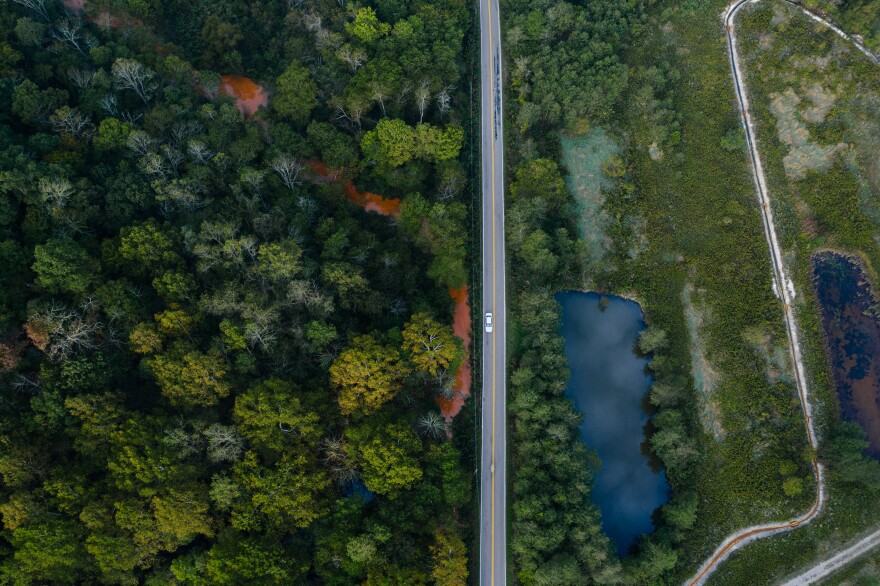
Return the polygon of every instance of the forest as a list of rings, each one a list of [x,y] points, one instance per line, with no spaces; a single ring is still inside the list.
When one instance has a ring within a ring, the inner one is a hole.
[[[473,414],[440,410],[460,388],[455,378],[469,350],[452,328],[453,291],[466,291],[470,274],[469,86],[473,15],[464,1],[396,0],[369,5],[332,1],[14,0],[0,4],[0,567],[1,584],[466,584],[472,565]]]

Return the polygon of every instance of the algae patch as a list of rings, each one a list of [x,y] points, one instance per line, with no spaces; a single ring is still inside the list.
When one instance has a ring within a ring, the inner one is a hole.
[[[563,136],[561,140],[562,160],[568,172],[565,179],[577,203],[578,224],[583,238],[590,244],[590,254],[593,261],[599,261],[609,249],[610,241],[606,234],[609,219],[603,207],[605,199],[603,193],[614,186],[614,180],[605,176],[602,171],[603,165],[610,157],[620,153],[620,147],[600,128],[595,128],[580,136]]]

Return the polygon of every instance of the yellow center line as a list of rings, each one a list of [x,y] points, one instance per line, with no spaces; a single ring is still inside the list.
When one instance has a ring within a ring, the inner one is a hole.
[[[491,236],[492,256],[492,302],[490,306],[497,315],[495,304],[496,296],[496,261],[495,228],[495,142],[494,98],[495,86],[493,52],[494,48],[492,19],[491,0],[487,0],[487,10],[489,30],[489,51],[490,99],[490,134],[491,154],[490,173],[492,220]],[[496,354],[496,344],[495,327],[493,327],[492,336],[492,358],[491,362],[492,384],[492,425],[490,455],[491,514],[490,584],[494,586],[495,582],[495,474],[494,468],[495,452],[496,408],[496,381],[495,376]],[[493,316],[497,322],[497,317]]]

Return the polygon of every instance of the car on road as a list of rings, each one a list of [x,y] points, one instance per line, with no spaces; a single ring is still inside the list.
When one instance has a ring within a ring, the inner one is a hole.
[[[490,334],[493,330],[493,315],[490,311],[485,314],[485,331]]]

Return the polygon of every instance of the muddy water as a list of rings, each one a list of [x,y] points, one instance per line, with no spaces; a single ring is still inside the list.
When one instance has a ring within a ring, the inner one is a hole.
[[[262,87],[249,78],[241,76],[227,75],[221,76],[221,85],[220,92],[235,98],[237,107],[243,115],[250,116],[257,112],[260,107],[265,107],[268,103],[267,95]]]
[[[472,376],[470,361],[471,324],[471,316],[467,289],[466,285],[456,289],[449,289],[449,295],[455,302],[455,306],[453,322],[453,331],[463,342],[465,354],[462,364],[457,374],[452,397],[448,399],[444,397],[438,397],[437,402],[441,409],[441,413],[449,425],[452,420],[461,410],[466,400],[470,395]]]
[[[386,216],[395,217],[399,216],[401,200],[397,198],[388,198],[372,193],[359,191],[351,180],[345,180],[343,187],[347,199],[358,205],[367,211]],[[310,161],[309,166],[321,181],[339,181],[339,173],[329,169],[322,161]]]
[[[669,500],[669,487],[664,473],[655,471],[641,448],[649,418],[643,409],[643,399],[652,381],[645,369],[649,360],[636,354],[635,348],[639,333],[645,328],[644,318],[638,303],[620,298],[580,292],[562,292],[556,298],[562,307],[563,323],[561,330],[571,375],[566,393],[582,416],[581,437],[588,447],[596,452],[602,464],[596,474],[591,497],[600,510],[603,529],[616,545],[619,555],[625,555],[640,535],[653,531],[652,512]]]
[[[815,254],[813,261],[814,284],[822,315],[823,328],[826,336],[828,357],[832,368],[839,408],[844,419],[859,424],[866,432],[870,446],[869,451],[873,457],[880,459],[880,321],[872,315],[875,300],[863,269],[845,256],[829,252]]]

